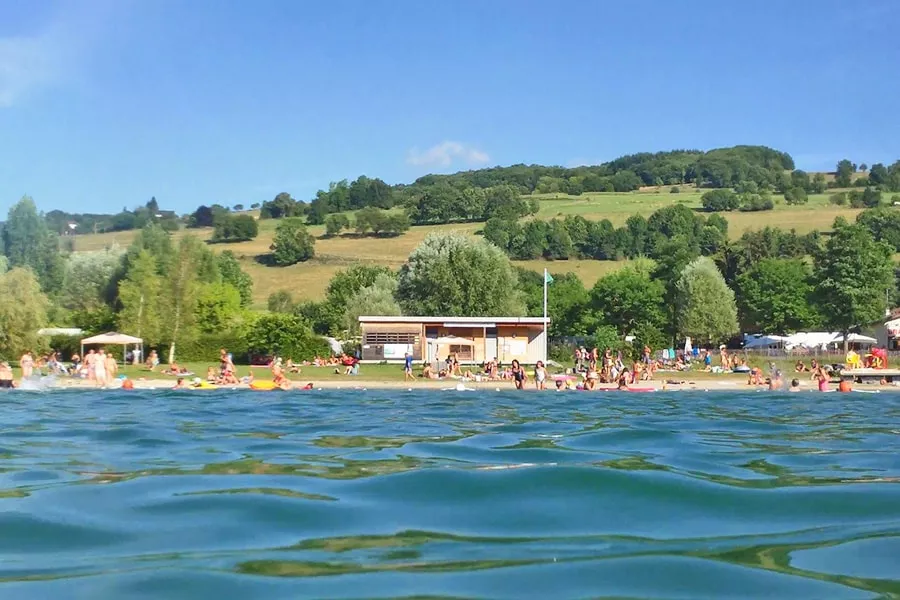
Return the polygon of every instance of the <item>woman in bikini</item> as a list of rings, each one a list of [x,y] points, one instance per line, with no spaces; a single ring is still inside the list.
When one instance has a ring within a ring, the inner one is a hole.
[[[512,360],[512,377],[514,381],[516,389],[520,390],[524,389],[524,385],[527,379],[527,376],[524,369],[521,366],[518,360]]]

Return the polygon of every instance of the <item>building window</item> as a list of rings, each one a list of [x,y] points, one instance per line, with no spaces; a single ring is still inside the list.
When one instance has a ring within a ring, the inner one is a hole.
[[[367,332],[364,337],[364,344],[369,345],[396,344],[403,344],[410,345],[415,344],[418,336],[414,333],[394,333],[372,332]]]
[[[449,351],[451,355],[456,355],[459,360],[469,361],[473,360],[473,346],[467,345],[449,345]]]

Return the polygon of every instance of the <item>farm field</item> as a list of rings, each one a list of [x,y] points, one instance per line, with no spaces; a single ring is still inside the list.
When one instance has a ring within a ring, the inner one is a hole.
[[[475,237],[483,226],[482,222],[413,227],[404,235],[394,238],[381,238],[346,236],[324,239],[324,226],[310,226],[309,231],[317,237],[315,258],[305,263],[281,268],[264,266],[258,259],[269,251],[278,221],[264,220],[259,222],[259,237],[249,242],[210,245],[214,251],[232,250],[254,281],[254,306],[264,308],[268,296],[277,290],[287,290],[298,300],[317,300],[323,298],[329,281],[336,271],[356,263],[380,264],[399,269],[413,249],[431,232],[458,232]],[[678,202],[699,210],[701,193],[692,188],[683,188],[682,193],[674,194],[665,189],[628,193],[593,193],[576,196],[558,194],[537,196],[541,205],[537,217],[542,219],[563,218],[569,214],[597,220],[607,218],[618,227],[634,214],[649,215],[661,208]],[[779,202],[774,210],[748,213],[738,212],[721,213],[728,219],[730,236],[737,239],[744,231],[773,226],[805,233],[815,229],[828,231],[837,215],[853,221],[860,210],[830,205],[827,194],[810,195],[807,205],[792,206]],[[553,261],[515,261],[518,266],[538,271],[546,268],[555,273],[574,272],[589,286],[602,276],[623,266],[626,262],[583,260]],[[126,247],[133,241],[134,231],[81,235],[74,237],[75,252],[95,251],[115,246]],[[206,241],[212,236],[212,229],[182,229],[173,236],[195,235]]]

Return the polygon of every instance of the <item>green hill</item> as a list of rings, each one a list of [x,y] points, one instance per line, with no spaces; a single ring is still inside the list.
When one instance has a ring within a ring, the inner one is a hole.
[[[403,235],[393,238],[359,237],[351,235],[325,238],[323,225],[310,226],[310,230],[317,238],[315,259],[288,267],[266,267],[259,259],[268,253],[278,220],[262,219],[258,238],[248,242],[210,245],[214,251],[232,250],[238,257],[243,267],[254,279],[254,303],[262,307],[271,293],[282,289],[290,291],[296,299],[321,299],[330,278],[338,270],[358,262],[385,265],[396,269],[403,263],[410,252],[431,231],[458,231],[474,236],[483,228],[484,223],[461,223],[438,225],[415,226]],[[580,215],[591,220],[608,219],[617,227],[633,214],[649,215],[660,208],[678,203],[694,208],[700,208],[700,191],[688,186],[680,193],[671,193],[668,188],[646,187],[634,192],[586,193],[576,196],[561,193],[528,195],[539,200],[538,218],[547,219],[569,215]],[[810,195],[808,204],[797,206],[786,205],[781,196],[776,196],[776,208],[770,211],[725,213],[732,239],[738,237],[746,230],[774,226],[804,233],[814,230],[828,230],[837,215],[852,221],[859,210],[830,205],[827,194]],[[554,272],[574,272],[588,285],[592,285],[599,277],[621,266],[624,262],[588,260],[543,261],[517,261],[519,266],[536,270],[547,268]],[[134,230],[109,233],[81,235],[73,237],[75,251],[99,250],[113,245],[128,246],[135,235]],[[174,236],[193,235],[209,240],[212,228],[180,229]]]

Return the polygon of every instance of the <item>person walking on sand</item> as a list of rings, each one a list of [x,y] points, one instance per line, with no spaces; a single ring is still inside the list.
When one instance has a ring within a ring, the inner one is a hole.
[[[411,380],[415,382],[415,378],[413,374],[413,357],[409,352],[405,353],[404,376],[404,380],[407,381]]]
[[[116,376],[118,371],[118,366],[116,358],[110,353],[106,355],[106,373],[107,379],[106,384],[108,385],[112,383]]]
[[[547,376],[547,372],[543,362],[539,360],[536,364],[535,369],[535,379],[536,389],[541,390],[545,390],[545,384]]]
[[[34,365],[34,359],[30,351],[26,351],[20,359],[20,366],[22,373],[22,379],[26,379],[31,377],[33,373]]]
[[[524,389],[524,385],[527,379],[527,375],[524,370],[521,366],[518,360],[513,359],[512,364],[512,377],[514,381],[516,389],[520,390]]]
[[[93,369],[95,381],[99,387],[106,387],[107,383],[106,364],[106,360],[105,351],[101,348],[94,356],[93,360],[94,364]]]

